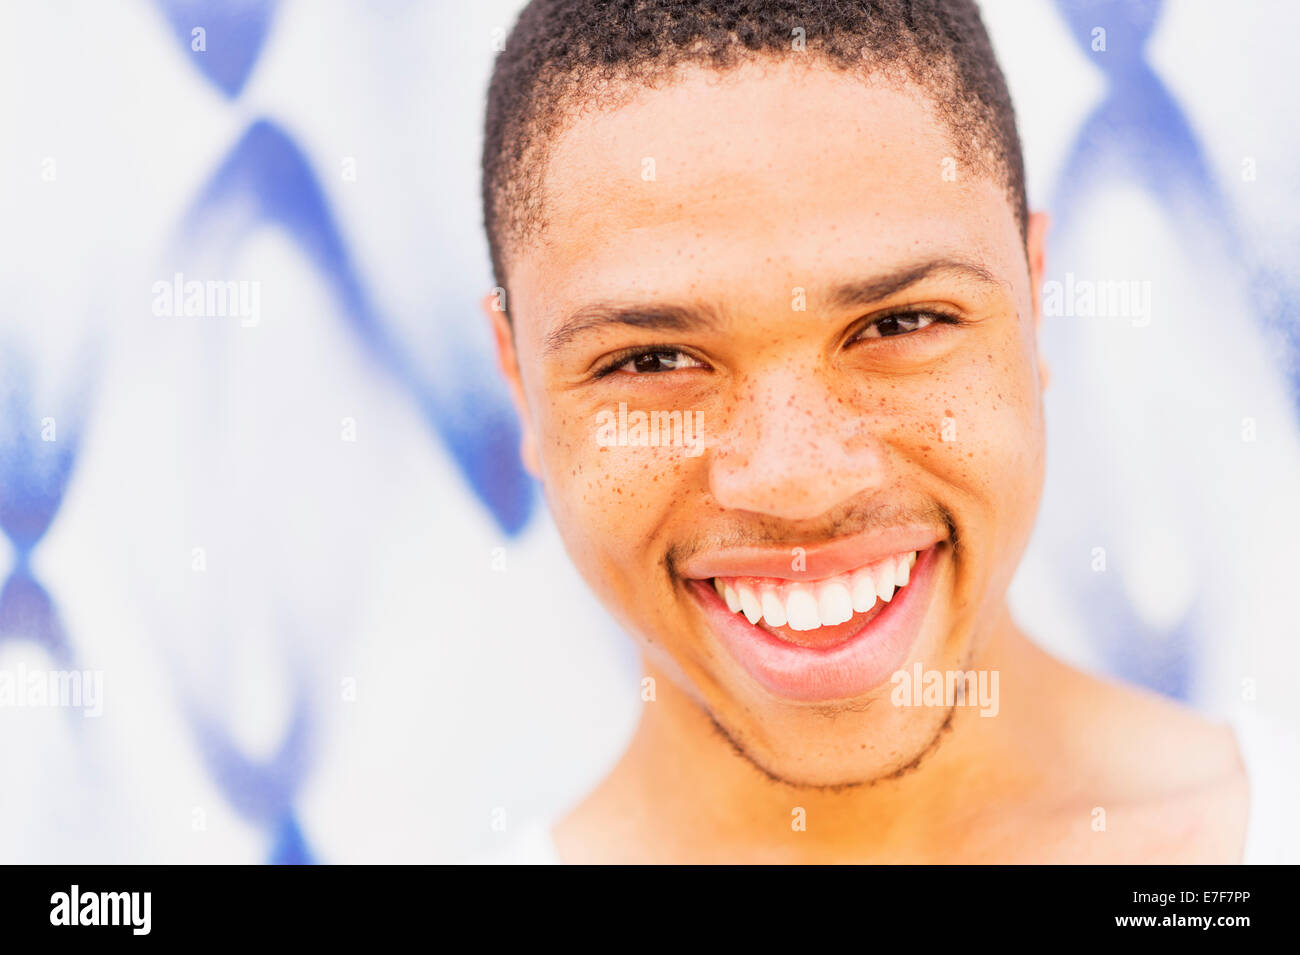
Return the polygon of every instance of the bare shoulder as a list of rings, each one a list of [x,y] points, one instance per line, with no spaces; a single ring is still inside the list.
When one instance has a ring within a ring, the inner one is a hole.
[[[1239,862],[1244,846],[1250,789],[1234,729],[1150,691],[1099,678],[1065,667],[1069,671],[1059,703],[1069,717],[1061,722],[1071,730],[1062,739],[1060,764],[1070,782],[1064,793],[1066,803],[1077,810],[1086,803],[1089,813],[1088,857],[1123,862]]]
[[[1185,705],[1145,689],[1072,670],[1061,703],[1073,710],[1071,722],[1086,734],[1073,734],[1084,750],[1118,772],[1117,779],[1126,779],[1141,789],[1179,790],[1199,787],[1244,773],[1234,732],[1229,725],[1209,718]]]

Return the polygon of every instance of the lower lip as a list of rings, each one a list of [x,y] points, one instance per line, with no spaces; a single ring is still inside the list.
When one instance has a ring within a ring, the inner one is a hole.
[[[859,697],[886,682],[906,662],[919,635],[933,587],[934,569],[940,544],[920,552],[908,584],[858,632],[833,647],[825,649],[797,646],[749,623],[743,615],[729,611],[709,581],[691,581],[690,586],[721,643],[741,667],[762,686],[777,697],[800,702],[821,702]]]

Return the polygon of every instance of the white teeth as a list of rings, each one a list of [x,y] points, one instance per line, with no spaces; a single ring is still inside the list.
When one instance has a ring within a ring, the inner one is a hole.
[[[761,620],[774,627],[786,626],[799,632],[846,623],[856,613],[867,613],[875,607],[877,599],[890,602],[897,591],[908,584],[911,570],[917,559],[916,551],[884,559],[871,566],[832,578],[809,583],[793,583],[778,581],[768,584],[730,583],[716,577],[712,583],[732,613],[742,612],[752,625]]]
[[[762,617],[762,611],[761,604],[751,588],[742,584],[738,588],[740,602],[742,611],[751,624],[756,624]]]
[[[802,589],[795,589],[788,596],[786,606],[789,628],[798,631],[805,631],[820,628],[821,622],[817,600],[809,591]]]
[[[723,597],[730,611],[733,613],[739,612],[741,608],[740,600],[733,587],[729,584],[723,584]]]
[[[773,589],[764,589],[761,594],[761,603],[763,619],[771,626],[784,626],[787,621],[786,607]]]
[[[877,589],[877,594],[883,601],[888,602],[892,599],[895,589],[894,577],[895,573],[894,562],[891,558],[878,563],[875,574]]]
[[[838,581],[829,581],[818,585],[817,590],[818,614],[822,626],[834,626],[848,621],[853,615],[852,601],[848,587]]]
[[[872,609],[876,600],[876,587],[871,571],[865,568],[854,572],[851,578],[852,605],[855,612],[866,612]]]
[[[716,591],[726,604],[731,612],[738,612],[741,608],[740,602],[733,589],[730,585],[725,583],[719,578],[714,578],[714,586]]]

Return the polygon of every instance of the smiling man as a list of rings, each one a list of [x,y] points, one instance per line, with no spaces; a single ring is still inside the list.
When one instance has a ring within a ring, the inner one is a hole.
[[[525,9],[496,64],[489,98],[484,157],[485,216],[499,288],[485,303],[524,428],[523,458],[542,482],[558,528],[581,574],[642,647],[647,703],[634,741],[608,778],[540,840],[543,854],[573,862],[1241,861],[1250,795],[1235,733],[1157,697],[1081,674],[1039,651],[1011,620],[1004,597],[1033,525],[1044,474],[1043,366],[1037,344],[1046,219],[1027,213],[1021,152],[1007,89],[971,2],[536,0]],[[678,438],[682,419],[693,424],[693,443]]]

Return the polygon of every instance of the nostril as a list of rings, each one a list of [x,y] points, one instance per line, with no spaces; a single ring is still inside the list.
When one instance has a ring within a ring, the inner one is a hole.
[[[709,476],[712,494],[723,508],[767,514],[793,521],[817,518],[855,496],[883,485],[887,456],[883,444],[845,404],[828,395],[823,401],[805,391],[789,387],[760,396],[742,413],[731,417],[717,435],[710,453]]]
[[[880,484],[880,477],[870,469],[833,468],[820,466],[806,458],[783,466],[770,460],[714,459],[710,471],[710,490],[717,503],[725,509],[762,513],[788,520],[805,520],[817,518]]]

